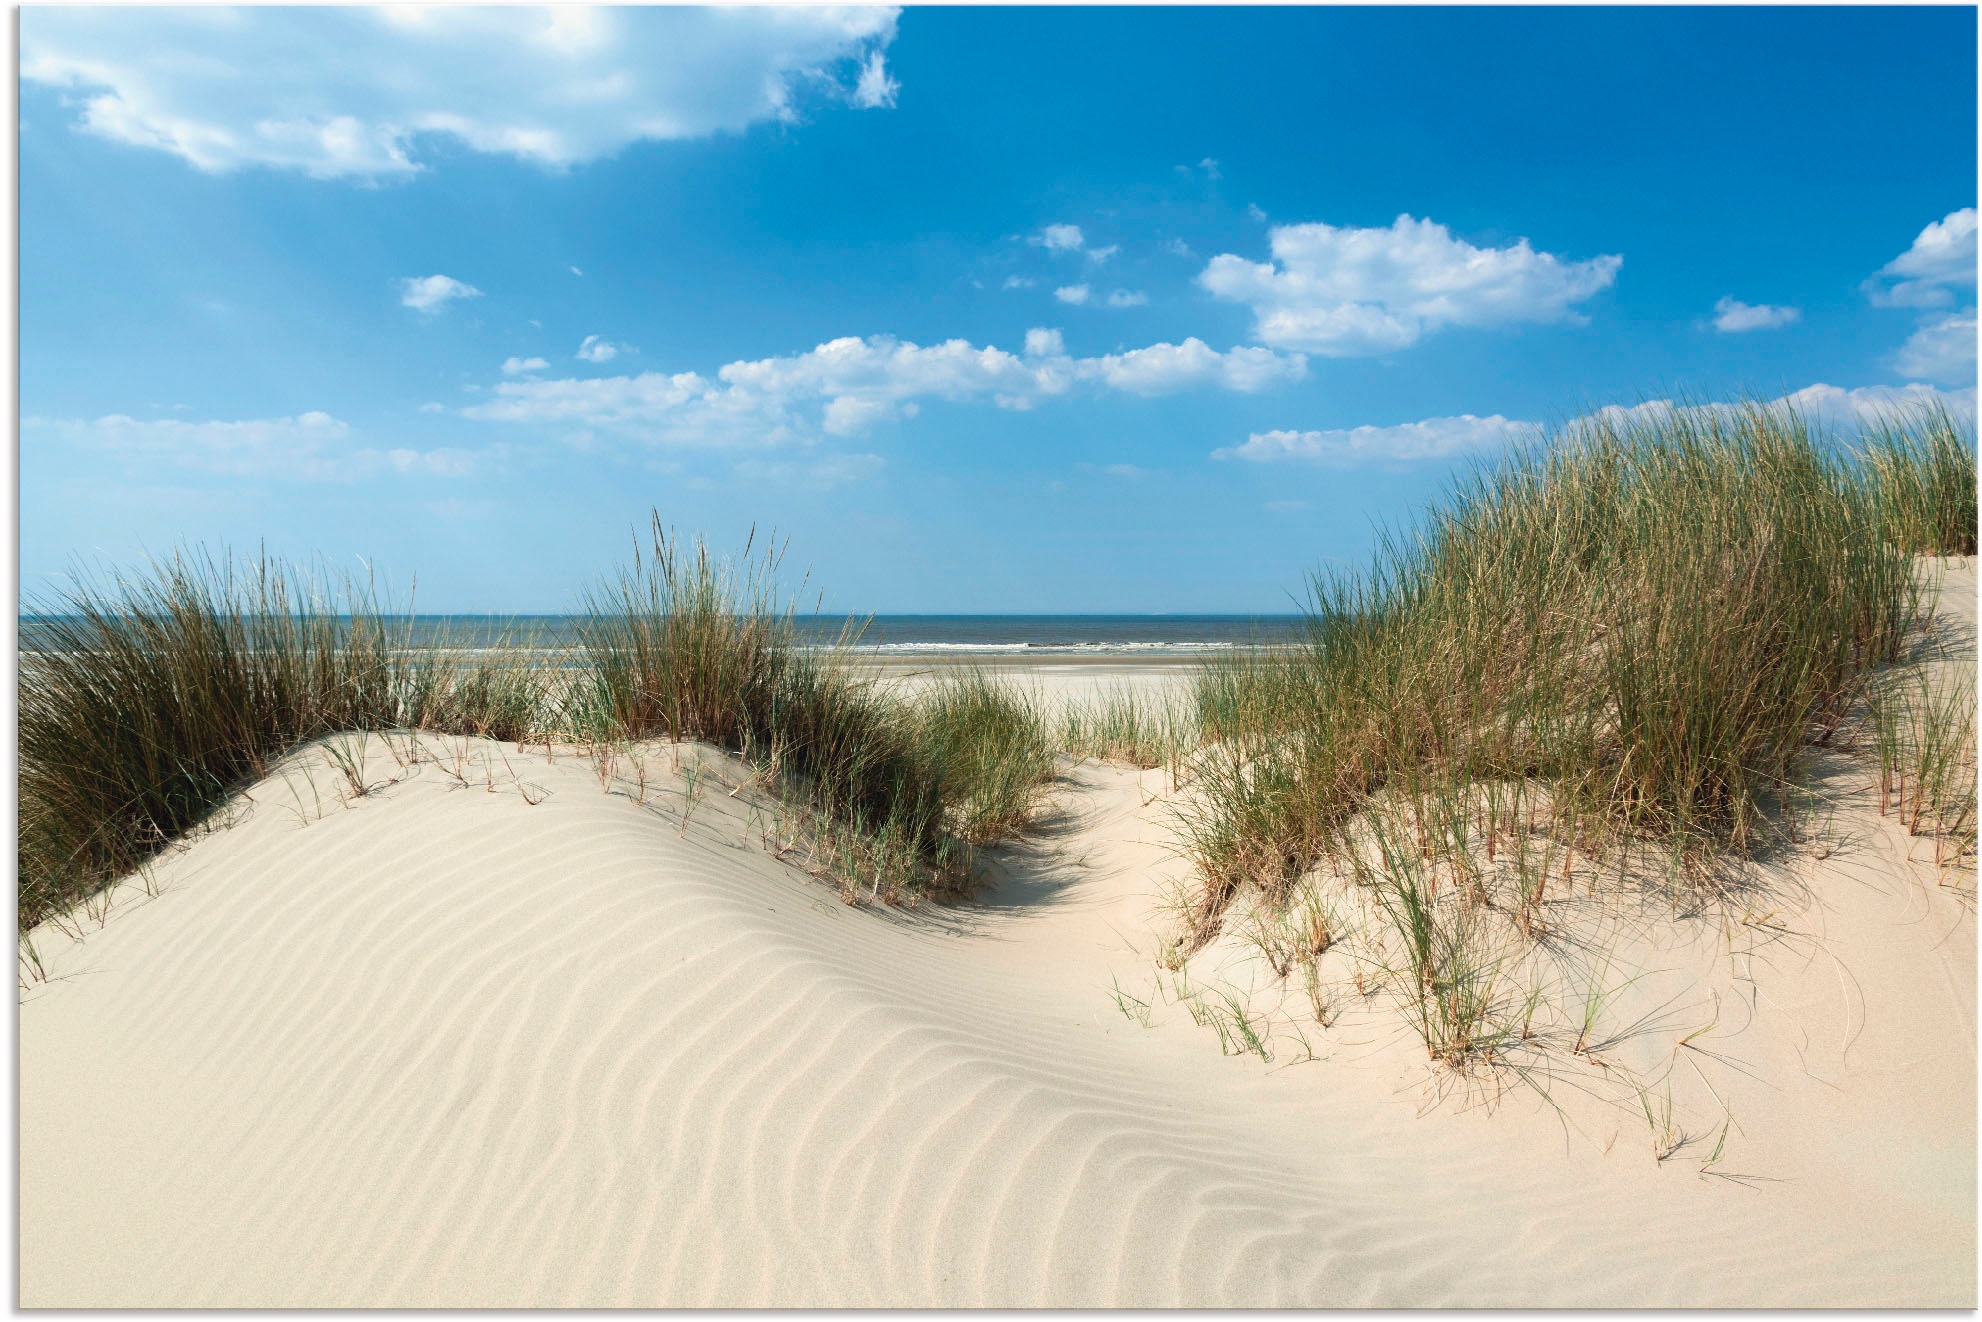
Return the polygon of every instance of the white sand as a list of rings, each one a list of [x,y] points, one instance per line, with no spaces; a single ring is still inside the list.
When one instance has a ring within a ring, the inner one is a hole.
[[[403,771],[374,738],[371,774],[402,779],[346,804],[320,760],[256,787],[236,821],[161,862],[152,898],[129,886],[79,940],[39,933],[51,979],[25,989],[20,1010],[20,1304],[24,1306],[1025,1305],[1941,1305],[1976,1305],[1976,944],[1972,886],[1946,887],[1889,820],[1848,804],[1836,854],[1786,864],[1783,910],[1733,934],[1666,914],[1642,939],[1664,962],[1617,1006],[1619,1067],[1667,1060],[1684,1125],[1733,1125],[1717,1177],[1700,1174],[1712,1136],[1656,1163],[1646,1123],[1592,1065],[1564,1066],[1560,1115],[1517,1084],[1490,1106],[1429,1071],[1417,1041],[1375,1013],[1314,1034],[1315,1062],[1220,1055],[1214,1033],[1159,999],[1147,1028],[1117,1012],[1110,984],[1149,996],[1154,894],[1184,869],[1170,851],[1163,777],[1086,764],[1072,772],[1061,827],[1002,863],[982,904],[966,909],[856,909],[767,852],[754,810],[713,786],[682,825],[682,784],[658,752],[647,804],[625,780],[609,795],[582,759],[473,744],[459,789],[438,765]],[[1192,966],[1209,979],[1245,962],[1224,942]]]

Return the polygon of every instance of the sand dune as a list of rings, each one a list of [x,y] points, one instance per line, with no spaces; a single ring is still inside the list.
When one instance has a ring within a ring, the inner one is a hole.
[[[439,739],[408,769],[375,737],[365,749],[374,790],[359,799],[310,751],[250,793],[231,825],[193,841],[71,937],[37,934],[50,977],[23,990],[20,1011],[20,1303],[26,1306],[1026,1305],[1975,1305],[1975,931],[1972,894],[1943,886],[1891,825],[1864,810],[1852,846],[1795,872],[1803,902],[1765,943],[1712,942],[1696,925],[1657,949],[1680,1006],[1618,1053],[1667,1051],[1710,991],[1724,1022],[1705,1081],[1740,1125],[1720,1178],[1693,1155],[1655,1162],[1643,1121],[1596,1088],[1565,1088],[1560,1112],[1526,1089],[1437,1088],[1418,1045],[1375,1014],[1314,1036],[1315,1060],[1220,1055],[1214,1034],[1157,997],[1147,1027],[1119,1011],[1110,988],[1148,989],[1160,884],[1182,873],[1169,848],[1164,776],[1087,764],[1069,769],[1054,830],[1000,860],[981,904],[959,909],[851,907],[765,847],[765,822],[718,754],[684,823],[685,782],[659,748],[648,799],[572,754]],[[1243,956],[1230,947],[1200,956],[1198,977],[1238,976]],[[1655,1010],[1669,990],[1655,978],[1632,990]],[[1682,1111],[1705,1095],[1683,1069]]]

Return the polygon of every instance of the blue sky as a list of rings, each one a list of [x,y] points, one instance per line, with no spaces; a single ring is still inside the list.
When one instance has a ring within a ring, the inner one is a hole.
[[[429,611],[559,611],[621,555],[648,509],[725,547],[775,527],[834,609],[865,611],[1242,611],[1286,609],[1316,566],[1361,562],[1377,525],[1404,522],[1454,474],[1546,421],[1606,403],[1790,393],[1831,419],[1938,392],[1972,411],[1975,385],[1976,13],[1972,8],[1720,9],[98,10],[24,9],[20,111],[21,578],[31,595],[76,561],[126,563],[186,540],[376,567]]]

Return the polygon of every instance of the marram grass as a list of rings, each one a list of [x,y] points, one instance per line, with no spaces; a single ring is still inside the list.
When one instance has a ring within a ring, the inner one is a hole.
[[[19,929],[23,932],[133,872],[206,821],[297,746],[344,731],[425,730],[515,742],[562,739],[607,746],[658,737],[709,742],[741,754],[806,811],[838,853],[885,880],[886,895],[964,884],[973,847],[1023,831],[1040,809],[1053,755],[1034,704],[984,677],[959,677],[920,705],[882,688],[847,663],[855,628],[825,651],[798,646],[791,599],[778,590],[776,551],[732,562],[675,543],[657,525],[629,567],[592,593],[568,648],[547,663],[521,648],[478,649],[472,665],[441,640],[415,650],[405,618],[380,609],[371,584],[261,558],[244,562],[187,552],[137,573],[75,578],[67,592],[28,605],[20,675]]]
[[[138,868],[165,845],[196,827],[296,745],[339,731],[417,727],[472,730],[496,724],[524,723],[530,694],[502,694],[437,651],[410,652],[368,582],[290,568],[265,558],[245,562],[186,553],[132,575],[80,576],[56,599],[30,603],[19,675],[19,923],[22,930]]]
[[[1530,940],[1546,927],[1544,896],[1599,864],[1632,855],[1680,890],[1718,885],[1724,863],[1769,847],[1812,746],[1828,743],[1870,696],[1890,803],[1913,828],[1935,827],[1954,858],[1973,853],[1973,687],[1912,696],[1879,679],[1923,620],[1913,557],[1975,552],[1974,429],[1944,410],[1897,415],[1851,447],[1786,409],[1761,406],[1597,415],[1461,480],[1414,534],[1385,537],[1367,573],[1313,581],[1307,645],[1291,652],[1247,652],[1206,665],[1198,677],[1199,748],[1182,827],[1198,876],[1185,916],[1185,952],[1218,935],[1226,909],[1243,893],[1268,910],[1286,908],[1328,874],[1359,881],[1406,957],[1396,980],[1432,1055],[1453,1062],[1505,1042],[1488,996],[1510,951],[1488,942],[1474,909],[1490,903]],[[1515,878],[1495,900],[1481,877]]]

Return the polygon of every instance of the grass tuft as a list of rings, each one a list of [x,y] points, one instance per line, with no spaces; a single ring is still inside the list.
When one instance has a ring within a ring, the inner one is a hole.
[[[1448,1063],[1497,1049],[1493,1007],[1504,959],[1472,919],[1486,890],[1480,858],[1513,878],[1512,911],[1519,932],[1538,940],[1549,887],[1567,885],[1572,858],[1661,851],[1673,885],[1711,887],[1723,861],[1761,849],[1811,745],[1831,741],[1874,673],[1896,661],[1921,612],[1913,555],[1974,552],[1975,456],[1972,426],[1943,411],[1891,419],[1855,452],[1784,407],[1756,406],[1599,413],[1460,481],[1413,535],[1384,535],[1367,574],[1314,579],[1305,646],[1243,653],[1207,664],[1196,685],[1197,720],[1207,745],[1191,757],[1195,794],[1183,805],[1182,829],[1198,877],[1184,941],[1194,949],[1218,935],[1226,909],[1244,892],[1282,906],[1324,862],[1368,887],[1406,956],[1396,975],[1429,1050]],[[1972,851],[1973,687],[1950,695],[1887,695],[1874,713],[1893,779],[1914,768],[1898,807],[1909,824]]]
[[[136,574],[99,577],[79,571],[60,597],[27,603],[19,684],[20,809],[18,922],[22,931],[139,868],[169,843],[211,818],[240,786],[266,773],[289,749],[331,733],[445,724],[452,685],[451,667],[440,653],[409,654],[395,618],[380,611],[370,582],[296,571],[266,557],[244,562],[185,552]]]
[[[970,845],[980,845],[1017,836],[1037,818],[1054,772],[1054,758],[1037,702],[1027,693],[976,668],[944,674],[920,704],[919,739],[924,755],[936,765],[949,805],[951,831]]]

